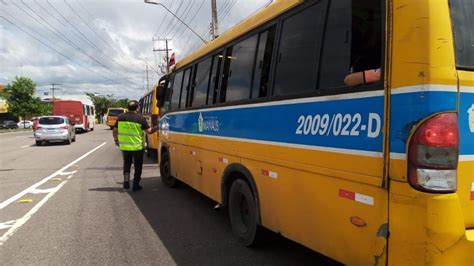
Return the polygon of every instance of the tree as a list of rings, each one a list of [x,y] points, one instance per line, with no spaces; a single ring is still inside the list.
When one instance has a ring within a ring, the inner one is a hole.
[[[20,116],[24,119],[28,116],[37,116],[44,115],[50,113],[51,107],[41,101],[38,97],[34,97],[36,84],[29,78],[25,77],[15,77],[15,81],[14,81],[5,88],[6,96],[7,103],[9,107],[9,111],[15,116]]]
[[[86,93],[86,95],[90,98],[94,105],[96,112],[97,115],[101,114],[99,113],[106,114],[107,112],[107,110],[112,104],[111,100],[103,96],[92,94],[94,93]]]
[[[112,104],[112,107],[118,107],[127,108],[127,107],[129,100],[128,98],[123,98],[125,99],[114,100]]]
[[[108,108],[115,107],[119,107],[126,108],[129,100],[127,98],[116,100],[111,98],[111,96],[107,96],[97,95],[93,93],[86,93],[86,95],[90,98],[94,105],[96,111],[96,115],[100,120],[100,114],[105,115],[103,114],[107,114]]]

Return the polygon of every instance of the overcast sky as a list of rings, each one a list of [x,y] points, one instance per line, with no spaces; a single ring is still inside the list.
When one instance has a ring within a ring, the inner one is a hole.
[[[38,95],[43,97],[45,92],[50,92],[51,83],[59,83],[56,95],[65,98],[69,95],[75,95],[90,92],[114,97],[135,99],[141,97],[146,89],[146,66],[148,63],[150,88],[161,75],[160,66],[164,61],[164,52],[153,52],[153,48],[160,49],[165,47],[164,41],[152,41],[152,39],[171,39],[169,46],[176,54],[177,61],[185,55],[202,45],[201,40],[164,10],[161,6],[146,4],[140,0],[0,0],[0,83],[7,84],[17,76],[28,76],[36,82]],[[209,28],[211,17],[211,0],[159,0],[205,38],[210,39]],[[217,0],[219,28],[220,34],[245,18],[268,4],[271,0]]]

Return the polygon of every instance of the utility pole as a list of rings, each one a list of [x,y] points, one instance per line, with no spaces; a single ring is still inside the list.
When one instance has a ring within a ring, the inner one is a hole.
[[[173,50],[171,49],[169,49],[168,46],[168,41],[172,40],[167,38],[163,39],[158,39],[153,38],[153,41],[165,41],[165,49],[155,49],[154,47],[153,51],[156,52],[165,51],[166,53],[166,63],[167,75],[170,71],[169,66],[169,51]]]
[[[150,91],[149,90],[149,82],[148,69],[148,65],[146,65],[146,85],[147,83],[146,92]]]
[[[218,29],[217,12],[217,7],[216,0],[211,0],[212,16],[212,26],[211,24],[212,30],[211,28],[212,39],[216,39],[218,36]]]
[[[55,86],[60,85],[62,84],[52,83],[51,86],[52,95],[53,99],[52,100],[54,104],[55,98],[55,92],[56,90],[60,90],[59,88],[55,88]]]

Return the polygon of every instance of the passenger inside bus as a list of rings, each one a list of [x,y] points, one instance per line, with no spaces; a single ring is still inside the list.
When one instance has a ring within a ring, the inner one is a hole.
[[[378,10],[362,6],[359,8],[354,8],[352,19],[352,44],[350,73],[344,79],[345,86],[356,86],[358,85],[374,83],[380,80],[381,76],[381,71],[380,67],[381,59],[381,34],[380,30],[381,24],[380,18],[377,18]]]

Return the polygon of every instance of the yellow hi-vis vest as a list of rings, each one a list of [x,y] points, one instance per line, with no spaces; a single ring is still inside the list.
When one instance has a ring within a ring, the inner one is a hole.
[[[118,136],[119,146],[120,150],[127,151],[136,151],[144,149],[144,136],[141,123],[125,121],[118,121]]]

